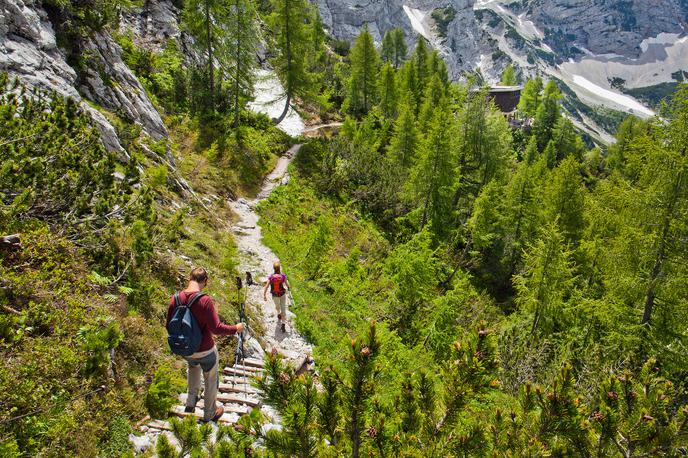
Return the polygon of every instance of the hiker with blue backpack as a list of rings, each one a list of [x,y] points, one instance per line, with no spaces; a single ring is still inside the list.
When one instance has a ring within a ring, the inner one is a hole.
[[[278,320],[282,333],[286,332],[286,304],[287,292],[290,287],[285,274],[281,273],[281,266],[279,261],[275,261],[273,264],[274,273],[268,277],[263,290],[263,296],[265,301],[267,301],[267,292],[269,287],[271,293],[272,299],[275,305]]]
[[[218,421],[224,412],[224,407],[215,405],[219,384],[218,370],[219,366],[219,354],[213,338],[214,335],[232,335],[244,332],[244,323],[239,323],[233,326],[222,323],[219,318],[212,298],[202,292],[208,282],[208,275],[205,269],[198,267],[191,271],[187,288],[174,294],[170,301],[167,316],[168,341],[172,352],[185,358],[188,363],[188,392],[185,409],[188,414],[194,412],[198,398],[202,372],[204,380],[204,413],[203,422]]]

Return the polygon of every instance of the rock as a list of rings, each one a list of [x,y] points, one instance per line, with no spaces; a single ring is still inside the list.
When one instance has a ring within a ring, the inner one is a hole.
[[[133,434],[129,434],[128,438],[130,443],[132,443],[135,453],[142,453],[149,449],[153,448],[153,441],[151,437],[146,435],[142,436],[137,436]]]
[[[159,140],[167,136],[167,131],[159,114],[152,104],[140,82],[122,60],[122,51],[109,34],[102,32],[97,32],[81,43],[80,54],[89,56],[89,63],[83,72],[79,88],[82,93],[90,99],[123,116],[131,121],[141,125],[148,134],[155,139]]]

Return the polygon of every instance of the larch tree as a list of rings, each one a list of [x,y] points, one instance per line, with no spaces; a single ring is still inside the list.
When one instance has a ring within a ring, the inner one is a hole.
[[[573,267],[570,259],[571,254],[567,249],[562,236],[552,223],[543,228],[539,239],[526,252],[524,263],[524,272],[515,278],[515,285],[518,292],[516,299],[517,304],[524,310],[532,314],[531,330],[530,334],[532,338],[538,330],[544,335],[548,335],[556,329],[566,294],[572,285],[573,279]]]
[[[372,37],[366,25],[358,36],[350,54],[351,58],[351,74],[349,80],[349,111],[356,115],[365,115],[377,101],[378,93],[377,83],[380,64],[380,59]]]
[[[384,116],[388,118],[394,118],[397,112],[398,98],[398,94],[396,78],[396,73],[391,64],[388,62],[384,64],[380,73],[380,108]]]
[[[206,67],[206,75],[208,83],[208,100],[206,108],[213,112],[215,109],[217,92],[216,87],[215,63],[220,52],[224,52],[228,33],[223,24],[227,24],[229,12],[227,3],[219,0],[190,0],[185,3],[182,15],[184,27],[194,36],[196,45],[204,52],[207,60]]]
[[[534,133],[537,139],[540,151],[544,151],[549,141],[553,139],[553,132],[555,127],[561,116],[561,110],[559,104],[561,98],[561,94],[557,85],[553,80],[550,80],[545,88],[544,94],[535,114],[534,127]]]
[[[411,61],[415,71],[415,84],[414,91],[417,103],[420,104],[425,91],[425,87],[430,73],[428,63],[430,55],[428,42],[424,37],[418,36],[417,43],[412,56]],[[419,104],[418,109],[421,108]]]
[[[500,84],[506,86],[514,86],[518,84],[518,81],[516,76],[516,72],[513,64],[509,64],[502,73],[501,77]]]
[[[395,28],[387,31],[384,36],[382,44],[382,58],[385,62],[389,62],[395,69],[399,69],[407,57],[407,46],[403,29],[399,28]]]
[[[412,104],[407,101],[400,102],[399,114],[393,128],[393,133],[388,150],[390,156],[395,167],[400,170],[402,176],[406,176],[415,159],[419,144],[419,136],[413,109]]]
[[[519,111],[528,117],[534,117],[541,100],[541,93],[543,89],[543,82],[540,76],[527,81],[521,94],[521,97],[518,106]]]
[[[233,109],[234,113],[233,126],[237,127],[239,123],[239,115],[245,99],[250,97],[253,91],[254,74],[257,62],[255,57],[258,41],[258,33],[255,20],[256,11],[252,0],[231,0],[226,27],[228,36],[226,51],[226,60],[233,90]]]
[[[278,51],[273,60],[273,64],[284,85],[286,101],[283,111],[275,121],[277,125],[286,117],[294,97],[309,97],[312,92],[312,79],[307,67],[307,60],[310,52],[309,29],[306,19],[311,17],[311,7],[307,0],[272,0],[272,13],[268,19],[273,33],[276,38]]]
[[[440,239],[447,235],[453,218],[452,203],[457,177],[454,155],[455,150],[452,146],[455,129],[455,121],[445,97],[440,102],[436,108],[433,118],[427,127],[427,135],[422,145],[419,159],[413,169],[411,182],[420,210],[420,228],[431,222],[432,232]]]
[[[581,239],[584,228],[585,187],[583,186],[580,163],[573,157],[567,157],[552,172],[545,190],[545,201],[544,205],[546,217],[548,221],[557,225],[559,232],[563,235],[564,239],[572,248],[576,248]]]

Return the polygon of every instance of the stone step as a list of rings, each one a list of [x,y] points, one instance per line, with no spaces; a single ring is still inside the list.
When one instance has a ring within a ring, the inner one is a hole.
[[[203,410],[197,407],[193,413],[186,413],[184,410],[184,406],[178,406],[174,406],[171,410],[171,413],[179,417],[194,416],[198,419],[203,420]],[[236,413],[231,413],[225,412],[219,420],[219,423],[224,424],[233,424],[238,421],[239,417]]]

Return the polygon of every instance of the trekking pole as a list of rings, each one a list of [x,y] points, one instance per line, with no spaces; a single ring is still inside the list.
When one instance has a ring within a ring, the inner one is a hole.
[[[245,367],[244,332],[247,332],[247,327],[245,312],[245,295],[243,302],[241,299],[241,291],[243,287],[241,277],[237,276],[236,281],[239,303],[239,321],[244,324],[245,328],[239,335],[239,340],[235,356],[235,367],[241,359],[243,369],[242,370],[244,374],[244,395],[247,399],[247,377]]]

